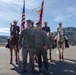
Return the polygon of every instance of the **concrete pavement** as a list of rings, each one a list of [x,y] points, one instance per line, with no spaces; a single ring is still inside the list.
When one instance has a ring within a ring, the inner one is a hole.
[[[52,54],[53,62],[49,62],[49,74],[47,75],[76,75],[76,46],[71,46],[70,48],[66,49],[65,48],[64,54],[65,58],[64,62],[59,62],[58,59],[58,54],[56,53],[56,49],[52,50]],[[4,47],[0,47],[0,75],[45,75],[44,70],[44,65],[42,69],[43,73],[42,74],[38,73],[33,73],[32,74],[31,69],[28,63],[27,66],[27,71],[28,69],[27,73],[23,74],[20,74],[22,65],[22,61],[21,52],[20,50],[20,60],[19,65],[16,65],[15,62],[15,56],[13,53],[13,59],[14,57],[13,62],[13,64],[9,64],[10,60],[9,62],[10,57],[10,53],[9,49],[8,49]],[[35,69],[37,69],[38,71],[37,65],[35,62]]]

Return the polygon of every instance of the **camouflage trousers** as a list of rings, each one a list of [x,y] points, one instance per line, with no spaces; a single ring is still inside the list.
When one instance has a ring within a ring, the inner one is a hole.
[[[45,68],[46,69],[48,69],[48,65],[47,54],[47,50],[43,49],[44,48],[39,48],[39,50],[38,48],[36,52],[38,59],[38,66],[40,70],[42,66],[42,58],[43,56],[43,60]]]
[[[30,64],[33,69],[34,67],[34,49],[32,48],[23,48],[22,50],[22,54],[23,66],[26,67],[27,60],[27,56],[29,52],[30,60]]]

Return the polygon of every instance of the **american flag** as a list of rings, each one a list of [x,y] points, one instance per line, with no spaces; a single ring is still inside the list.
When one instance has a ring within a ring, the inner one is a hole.
[[[25,0],[24,1],[22,14],[21,26],[21,32],[25,27]]]

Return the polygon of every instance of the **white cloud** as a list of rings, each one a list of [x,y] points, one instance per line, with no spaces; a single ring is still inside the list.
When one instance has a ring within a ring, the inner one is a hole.
[[[0,33],[10,33],[10,29],[8,28],[0,28]]]
[[[14,0],[0,0],[2,2],[9,2]]]
[[[41,1],[43,0],[26,0],[25,5],[26,8],[31,10],[40,6],[41,5]]]
[[[41,5],[42,0],[25,0],[25,7],[28,9],[32,9],[38,7],[40,5]],[[9,3],[10,4],[14,4],[18,5],[23,6],[23,4],[24,0],[0,0],[0,4],[2,2],[6,4]]]
[[[71,7],[69,7],[68,9],[67,7],[67,12],[71,13],[75,11],[75,8]]]
[[[69,18],[73,16],[70,14],[67,15],[68,19]]]
[[[6,21],[6,20],[9,21],[9,20],[14,20],[14,19],[21,19],[21,15],[22,15],[23,0],[0,0],[0,10],[2,11],[0,13],[1,15],[0,15],[0,21],[2,21],[2,20]],[[27,9],[31,10],[39,6],[39,5],[41,5],[41,2],[40,1],[42,1],[42,0],[25,0],[26,2],[25,2],[25,6]],[[40,4],[39,4],[40,3]],[[3,15],[4,15],[4,16]]]
[[[65,16],[61,16],[63,15],[59,16],[55,16],[54,20],[58,22],[61,21],[66,20]]]
[[[67,11],[66,9],[67,13],[70,13],[72,15],[76,15],[76,8],[74,7],[69,7],[68,9],[67,7]]]
[[[56,0],[43,0],[45,1],[44,4],[43,21],[46,19],[50,24],[50,20],[53,21],[57,22],[62,21],[66,21],[70,22],[72,17],[74,20],[74,18],[76,14],[76,6],[75,2],[71,1],[73,2],[73,4],[69,1],[68,3],[68,0],[61,1],[61,0],[60,1]],[[18,25],[22,24],[19,22],[21,22],[22,10],[23,4],[23,0],[0,0],[0,21],[1,27],[9,27],[10,22],[11,22],[15,19],[17,19],[19,24]],[[36,22],[37,22],[39,17],[37,13],[33,11],[31,11],[31,10],[40,6],[41,6],[41,4],[42,0],[24,0],[26,1],[25,4],[26,9],[25,7],[26,13],[26,19],[31,19],[35,21]],[[0,33],[1,32],[5,31],[3,32],[7,33],[5,32],[9,33],[9,31],[7,29],[7,28],[3,30],[0,29]],[[65,7],[64,5],[65,3]]]
[[[22,1],[23,0],[0,0],[0,2],[8,3],[12,3],[16,4],[21,5]]]

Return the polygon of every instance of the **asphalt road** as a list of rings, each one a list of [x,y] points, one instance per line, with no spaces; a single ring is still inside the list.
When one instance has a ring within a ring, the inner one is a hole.
[[[62,62],[58,61],[58,58],[57,49],[52,50],[52,56],[53,62],[49,62],[49,71],[48,75],[76,75],[76,46],[70,46],[70,48],[64,50],[64,54],[65,58],[64,56],[64,62]],[[42,68],[43,73],[33,73],[32,74],[31,69],[28,63],[27,66],[27,72],[24,74],[20,74],[22,65],[22,61],[21,52],[20,50],[20,60],[19,65],[16,65],[15,62],[15,56],[13,51],[13,64],[9,64],[10,60],[9,62],[10,57],[10,53],[9,49],[2,47],[0,47],[0,75],[45,75],[44,70],[44,65]],[[35,69],[38,70],[37,64],[35,62]],[[29,63],[29,60],[28,61]]]

